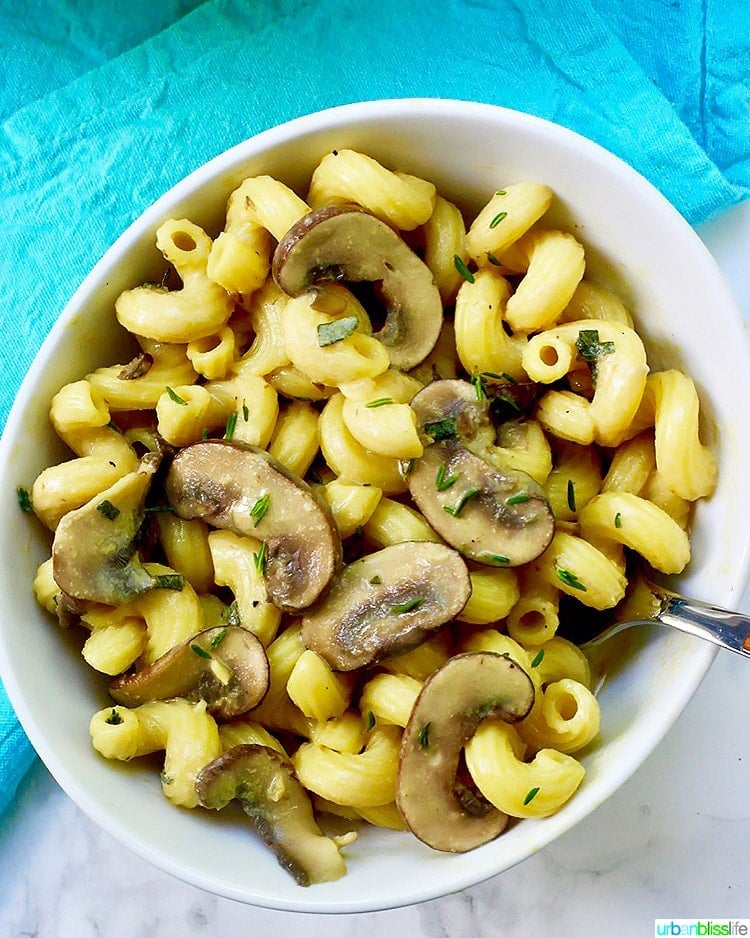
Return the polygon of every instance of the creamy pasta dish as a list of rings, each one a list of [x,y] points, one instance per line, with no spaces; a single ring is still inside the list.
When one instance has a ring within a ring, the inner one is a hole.
[[[165,277],[122,292],[113,313],[134,342],[132,360],[104,366],[64,386],[51,401],[50,420],[72,456],[43,470],[23,499],[51,533],[51,551],[33,583],[37,601],[64,626],[78,631],[86,664],[107,677],[109,698],[89,724],[92,745],[107,760],[129,760],[160,752],[161,788],[176,808],[215,811],[236,800],[284,868],[303,886],[343,876],[348,846],[364,823],[412,833],[432,849],[456,854],[492,841],[513,819],[551,816],[573,796],[585,777],[581,754],[599,733],[600,713],[588,660],[577,644],[562,635],[565,613],[615,610],[638,575],[633,557],[666,574],[680,572],[690,560],[689,524],[692,502],[712,494],[716,460],[699,436],[699,400],[692,379],[678,370],[651,371],[630,311],[609,289],[587,276],[585,250],[577,238],[546,221],[554,192],[540,182],[500,180],[478,215],[469,219],[429,181],[393,170],[362,153],[341,149],[324,155],[303,194],[268,176],[247,177],[228,198],[223,231],[210,233],[188,218],[170,218],[155,232]]]

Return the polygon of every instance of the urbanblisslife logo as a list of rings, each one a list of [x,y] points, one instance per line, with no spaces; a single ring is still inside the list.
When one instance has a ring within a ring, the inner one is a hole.
[[[706,936],[710,938],[714,936],[750,936],[750,919],[655,919],[655,936]]]

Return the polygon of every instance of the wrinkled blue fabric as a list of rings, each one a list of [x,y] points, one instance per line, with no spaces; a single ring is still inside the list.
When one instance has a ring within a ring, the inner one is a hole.
[[[117,0],[88,4],[66,0],[33,0],[18,13],[12,0],[0,0],[0,223],[5,245],[0,255],[0,375],[0,423],[4,423],[17,388],[40,343],[77,285],[114,239],[158,196],[200,164],[250,135],[291,118],[336,104],[390,97],[446,97],[495,103],[548,118],[590,137],[630,163],[660,189],[691,223],[699,223],[750,194],[750,0],[432,0],[382,0],[375,5],[346,0],[174,0],[161,4]],[[0,690],[0,812],[12,796],[31,758],[30,748]]]

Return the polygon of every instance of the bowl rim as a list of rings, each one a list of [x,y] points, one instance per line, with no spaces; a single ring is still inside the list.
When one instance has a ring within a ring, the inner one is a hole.
[[[178,204],[191,192],[254,155],[266,153],[298,136],[375,119],[402,118],[406,108],[448,117],[458,106],[471,116],[510,121],[516,126],[538,132],[557,142],[585,150],[615,167],[620,177],[639,187],[661,213],[699,248],[708,267],[712,266],[718,289],[724,291],[725,305],[735,311],[738,327],[743,321],[717,264],[689,224],[648,179],[603,146],[574,131],[546,119],[498,105],[456,99],[416,97],[361,101],[327,108],[283,122],[239,142],[189,173],[146,208],[117,238],[81,281],[45,338],[17,392],[0,440],[0,478],[7,477],[11,447],[21,434],[28,395],[37,384],[52,350],[94,285],[100,282],[116,258],[129,252],[144,232],[151,231],[170,205]],[[363,904],[355,899],[329,901],[324,894],[300,890],[299,900],[241,893],[181,865],[136,837],[123,821],[89,800],[84,783],[73,775],[55,750],[50,750],[45,737],[26,706],[25,693],[17,679],[13,663],[8,657],[0,628],[0,672],[8,696],[31,743],[60,786],[92,820],[135,853],[176,878],[220,895],[261,907],[290,911],[325,913],[360,913],[404,907],[459,891],[498,875],[537,851],[524,848],[500,868],[492,868],[492,864],[468,865],[463,876],[454,875],[447,890],[438,876],[436,884],[411,891],[408,896]],[[649,756],[683,710],[705,676],[719,649],[706,643],[700,643],[681,688],[651,733],[642,735],[636,757],[620,761],[591,799],[571,799],[564,812],[545,819],[546,833],[540,848],[549,845],[612,796]],[[744,588],[750,578],[750,535],[742,556],[737,563],[737,580]]]

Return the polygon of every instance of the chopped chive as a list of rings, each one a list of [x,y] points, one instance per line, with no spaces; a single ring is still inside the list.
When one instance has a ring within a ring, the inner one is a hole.
[[[391,398],[386,397],[382,398],[379,398],[369,402],[365,406],[368,408],[376,408],[387,405],[393,404],[396,402]]]
[[[242,407],[243,420],[248,423],[249,417],[249,409],[246,403],[244,401]]]
[[[587,591],[586,587],[574,573],[563,568],[557,568],[556,571],[558,579],[565,584],[572,588],[582,591]]]
[[[270,505],[270,493],[264,493],[255,503],[250,511],[250,515],[254,522],[254,527],[258,526],[268,512]]]
[[[318,324],[317,329],[318,346],[325,347],[343,340],[353,334],[357,330],[359,323],[358,316],[352,315],[334,321]]]
[[[489,227],[493,229],[502,221],[507,217],[507,211],[503,211],[496,214],[490,222]]]
[[[108,725],[120,725],[123,721],[123,719],[119,712],[113,707],[110,712],[105,721]]]
[[[173,590],[178,592],[183,590],[185,583],[184,576],[180,574],[164,574],[162,575],[158,575],[154,578],[157,589],[158,588]]]
[[[478,401],[482,401],[487,397],[482,374],[476,374],[471,376],[470,380],[475,389],[476,397]]]
[[[541,789],[538,787],[534,787],[527,792],[523,802],[524,806],[528,805],[536,796]]]
[[[265,541],[261,545],[259,551],[253,554],[256,569],[261,576],[265,574],[267,559],[267,545]]]
[[[372,585],[377,585],[381,584],[382,580],[380,576],[376,574],[369,579],[369,583]]]
[[[209,430],[208,428],[204,428],[201,433],[201,439],[204,440],[204,441],[208,439],[209,435]]]
[[[28,489],[23,486],[18,486],[16,489],[16,493],[19,506],[22,512],[29,513],[33,511],[32,499]]]
[[[236,426],[237,418],[237,414],[238,413],[234,412],[230,414],[226,425],[224,437],[226,440],[230,440],[233,438]]]
[[[424,432],[436,441],[455,438],[457,435],[457,425],[456,418],[446,418],[441,420],[429,422],[424,425]]]
[[[455,267],[458,272],[468,283],[475,283],[475,278],[469,269],[466,264],[458,254],[454,254],[453,261]]]
[[[537,652],[533,659],[530,666],[534,668],[539,666],[543,660],[545,655],[545,651],[544,648],[540,648]]]
[[[403,477],[408,477],[412,472],[416,463],[415,457],[407,461],[409,462],[400,461],[399,466],[399,470]]]
[[[190,645],[191,651],[201,658],[205,660],[210,660],[212,656],[209,652],[197,644],[194,643]]]
[[[567,503],[570,511],[574,513],[576,512],[576,508],[575,485],[573,479],[568,479],[567,484]]]
[[[112,522],[120,513],[120,509],[118,508],[108,500],[105,499],[96,506],[96,509],[106,518]]]
[[[506,499],[506,505],[514,505],[523,503],[529,500],[530,496],[524,493],[518,493],[518,494],[511,496]]]
[[[495,565],[506,565],[510,563],[510,559],[507,555],[487,553],[482,555],[482,556],[487,558],[485,562]]]
[[[495,266],[502,266],[501,261],[496,258],[491,252],[487,252],[487,259],[489,263]]]
[[[476,488],[472,488],[465,491],[455,506],[443,506],[444,510],[453,517],[458,517],[465,506],[471,499],[479,493],[480,489]]]
[[[148,506],[144,509],[147,514],[150,513],[154,514],[159,513],[163,513],[174,512],[174,506],[167,504],[163,505],[156,505]]]
[[[497,195],[502,196],[507,194],[507,190],[505,189],[498,189],[500,190],[496,190],[495,195]]]
[[[210,645],[211,649],[217,648],[225,638],[228,632],[228,628],[223,628],[213,636],[210,641]]]
[[[431,722],[426,722],[419,730],[417,736],[417,742],[422,749],[426,749],[429,748],[429,734],[431,726]]]
[[[414,597],[402,603],[391,605],[391,611],[398,614],[405,613],[412,611],[421,605],[424,600],[420,597]]]
[[[614,524],[615,528],[621,528],[622,524],[622,516],[620,512],[617,512],[614,519]]]
[[[449,476],[446,476],[446,467],[443,462],[437,470],[435,482],[436,489],[441,492],[446,490],[452,486],[458,480],[460,473],[453,474]]]
[[[166,386],[166,392],[170,398],[173,402],[179,405],[186,406],[188,402],[178,395],[171,386]]]
[[[375,715],[372,710],[367,711],[366,724],[366,730],[368,731],[373,729],[376,723]]]

